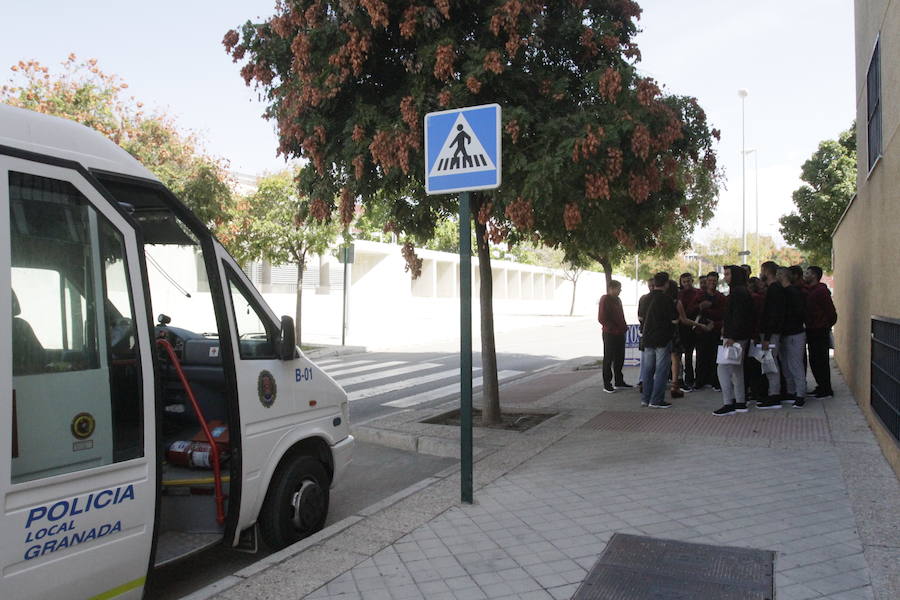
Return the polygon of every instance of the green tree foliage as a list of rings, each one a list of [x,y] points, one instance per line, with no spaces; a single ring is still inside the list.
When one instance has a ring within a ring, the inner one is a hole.
[[[458,219],[450,217],[438,221],[435,225],[434,232],[430,240],[426,242],[424,247],[431,250],[453,253],[458,253],[460,246],[460,235]]]
[[[239,263],[244,264],[252,260],[264,260],[274,265],[291,264],[297,266],[297,286],[295,308],[295,328],[297,345],[301,344],[302,291],[303,275],[309,256],[324,254],[341,232],[335,220],[321,221],[310,218],[303,219],[300,211],[301,205],[293,175],[289,170],[264,177],[259,181],[256,192],[238,201],[226,228],[219,234],[222,241]]]
[[[787,241],[806,253],[810,264],[815,264],[830,272],[832,268],[831,256],[832,244],[831,235],[845,209],[856,192],[857,164],[855,123],[846,131],[842,132],[837,140],[827,140],[820,143],[818,149],[802,166],[801,179],[806,183],[792,193],[793,200],[797,210],[781,218],[781,233]]]
[[[353,236],[357,239],[384,242],[394,241],[395,234],[391,231],[385,231],[385,225],[390,222],[390,203],[386,202],[370,203],[367,210],[361,211],[358,215],[356,220],[353,224],[352,231]]]
[[[696,243],[689,249],[667,257],[644,254],[638,256],[638,279],[646,279],[661,271],[666,271],[674,278],[687,271],[695,275],[699,272],[703,274],[713,271],[721,271],[726,264],[742,264],[748,260],[753,274],[758,276],[760,264],[770,260],[785,266],[810,264],[797,248],[776,243],[772,236],[763,235],[759,236],[759,256],[755,257],[757,246],[757,238],[755,233],[747,234],[747,246],[752,253],[749,259],[742,259],[739,253],[742,247],[742,239],[739,235],[718,231],[705,243]],[[635,277],[634,255],[623,258],[615,270],[630,277]]]
[[[309,159],[298,180],[313,215],[325,219],[336,197],[343,216],[356,197],[368,207],[382,199],[390,202],[388,227],[423,242],[431,238],[436,224],[456,211],[455,197],[425,197],[422,118],[427,111],[497,102],[503,107],[503,186],[494,192],[472,194],[481,278],[482,356],[485,375],[485,421],[500,418],[494,361],[489,242],[532,240],[562,249],[571,261],[585,254],[608,266],[624,253],[684,243],[695,225],[710,218],[717,185],[716,160],[705,115],[695,99],[663,94],[658,83],[638,73],[639,51],[633,40],[641,10],[634,0],[577,0],[543,3],[528,0],[399,0],[293,0],[279,3],[276,16],[263,23],[248,23],[226,34],[223,43],[236,61],[244,61],[242,76],[268,99],[267,117],[277,122],[281,154]]]
[[[757,235],[752,233],[747,235],[747,247],[752,253],[749,258],[742,258],[739,253],[742,247],[742,239],[740,235],[732,234],[719,231],[715,233],[706,244],[696,244],[695,249],[695,254],[701,257],[702,263],[709,266],[706,271],[720,269],[729,264],[750,264],[754,274],[758,274],[760,265],[764,262],[771,260],[783,266],[795,265],[804,263],[804,258],[799,250],[790,246],[781,245],[777,243],[772,236],[760,235],[757,243]],[[759,247],[759,256],[754,259],[757,247]]]
[[[509,252],[518,262],[551,268],[560,268],[565,259],[564,253],[561,249],[548,247],[541,244],[536,244],[530,241],[525,241],[514,245],[509,248]]]
[[[55,74],[37,61],[21,61],[10,68],[15,73],[7,85],[0,87],[0,101],[7,104],[73,120],[95,129],[124,148],[153,173],[198,215],[200,219],[212,228],[221,225],[232,202],[231,188],[225,161],[204,154],[196,134],[179,130],[171,117],[163,113],[146,114],[142,103],[126,95],[128,86],[117,76],[104,73],[93,59],[80,62],[73,53],[62,63],[63,73]]]

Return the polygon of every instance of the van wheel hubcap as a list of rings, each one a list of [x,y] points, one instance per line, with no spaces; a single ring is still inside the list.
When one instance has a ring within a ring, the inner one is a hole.
[[[321,488],[317,482],[307,479],[302,482],[299,488],[294,494],[291,501],[292,513],[292,521],[295,528],[302,531],[309,530],[313,528],[319,519],[325,506],[324,495]]]

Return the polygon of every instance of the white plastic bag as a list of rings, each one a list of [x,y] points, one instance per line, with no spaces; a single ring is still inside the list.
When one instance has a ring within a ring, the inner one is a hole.
[[[726,365],[738,365],[742,364],[742,347],[736,343],[730,346],[718,346],[717,355],[717,364]]]
[[[765,374],[774,374],[779,372],[778,369],[777,362],[774,357],[771,350],[763,350],[763,356],[761,360],[762,372]]]
[[[750,344],[748,355],[761,363],[763,359],[764,355],[761,344]]]

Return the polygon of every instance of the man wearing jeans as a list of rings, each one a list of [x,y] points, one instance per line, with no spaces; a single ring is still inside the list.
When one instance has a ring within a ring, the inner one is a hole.
[[[643,333],[642,337],[643,347],[641,371],[641,379],[643,383],[642,398],[642,405],[654,408],[667,408],[672,405],[663,399],[667,388],[668,373],[671,367],[671,350],[675,324],[678,317],[673,300],[665,293],[669,279],[668,273],[660,272],[653,277],[654,288],[649,295],[643,317]]]
[[[784,371],[786,388],[783,400],[792,401],[795,408],[801,408],[805,405],[806,390],[806,366],[804,362],[806,345],[805,324],[806,299],[799,286],[802,275],[795,273],[792,269],[778,268],[777,277],[785,291],[785,316],[782,328],[780,360]]]

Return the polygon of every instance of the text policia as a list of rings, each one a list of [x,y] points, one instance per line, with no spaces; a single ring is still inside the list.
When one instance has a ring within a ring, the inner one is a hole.
[[[97,511],[135,499],[135,491],[131,484],[68,499],[61,500],[51,504],[35,507],[30,510],[25,526],[25,543],[30,544],[25,551],[24,559],[29,560],[121,531],[123,526],[120,520],[95,525],[80,529],[76,516]]]

